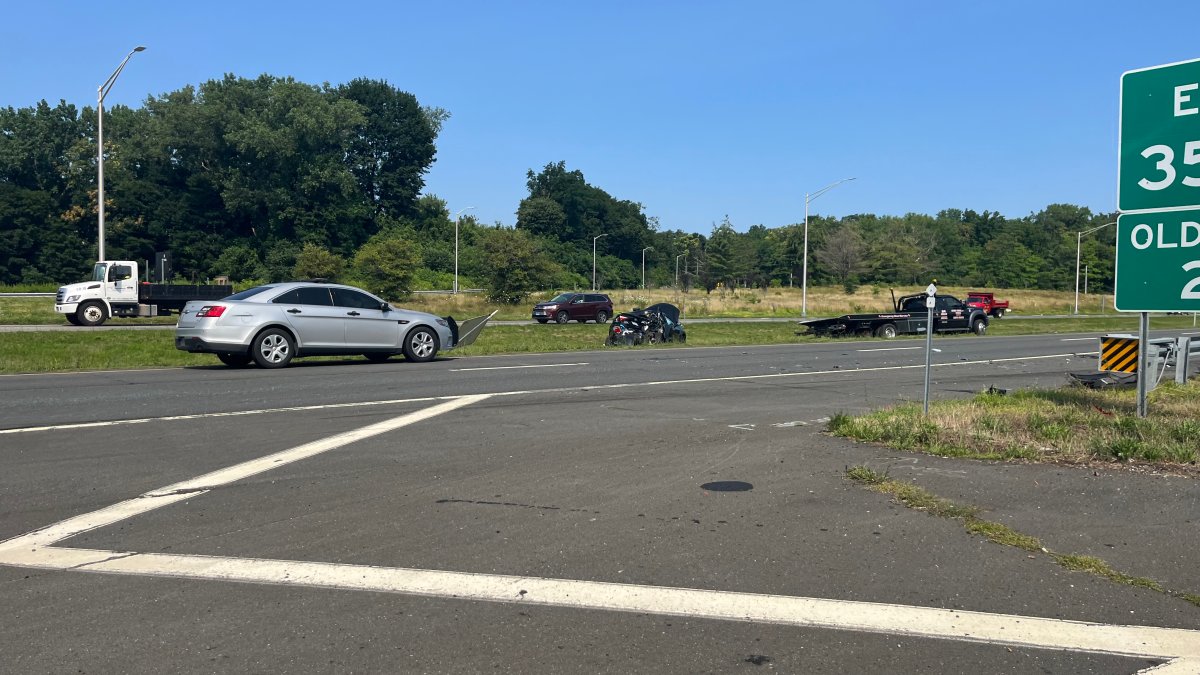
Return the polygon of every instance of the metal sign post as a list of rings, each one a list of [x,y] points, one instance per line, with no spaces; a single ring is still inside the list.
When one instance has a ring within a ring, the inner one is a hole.
[[[929,405],[929,397],[931,362],[932,346],[932,329],[934,308],[936,303],[935,295],[937,290],[935,285],[931,283],[926,290],[927,297],[926,302],[927,313],[925,359],[923,406],[923,414],[928,417]]]
[[[1148,362],[1149,342],[1149,312],[1141,312],[1139,326],[1139,345],[1137,383],[1137,417],[1142,418],[1147,417],[1147,404],[1146,400],[1149,374]]]

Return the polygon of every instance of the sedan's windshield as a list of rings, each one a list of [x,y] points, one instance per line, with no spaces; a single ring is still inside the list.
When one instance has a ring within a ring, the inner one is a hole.
[[[574,297],[574,293],[562,293],[550,300],[550,302],[556,302],[554,303],[565,302],[569,301]]]

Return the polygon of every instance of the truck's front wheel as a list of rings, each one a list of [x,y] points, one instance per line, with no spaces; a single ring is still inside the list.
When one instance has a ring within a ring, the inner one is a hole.
[[[98,326],[104,323],[108,316],[105,308],[100,302],[86,302],[77,309],[76,318],[79,325],[86,326]]]
[[[897,328],[895,324],[887,323],[876,328],[875,335],[882,338],[889,339],[895,338],[897,335]]]

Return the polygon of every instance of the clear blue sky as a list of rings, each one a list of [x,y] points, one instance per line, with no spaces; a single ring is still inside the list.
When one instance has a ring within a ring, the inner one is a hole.
[[[1200,0],[1141,2],[1027,0],[826,2],[573,2],[222,2],[12,3],[0,28],[0,106],[27,107],[42,99],[94,106],[97,87],[134,45],[144,44],[105,101],[138,107],[145,98],[230,74],[247,77],[267,73],[315,84],[337,84],[363,76],[387,81],[452,114],[438,140],[437,160],[427,177],[426,192],[444,198],[453,212],[470,205],[481,222],[513,224],[528,170],[561,160],[616,198],[640,202],[663,228],[707,233],[727,215],[740,232],[755,224],[777,227],[803,220],[804,196],[842,178],[857,177],[812,202],[812,213],[824,215],[934,213],[946,208],[989,210],[1019,218],[1061,201],[1103,212],[1115,211],[1119,77],[1127,70],[1200,57]]]

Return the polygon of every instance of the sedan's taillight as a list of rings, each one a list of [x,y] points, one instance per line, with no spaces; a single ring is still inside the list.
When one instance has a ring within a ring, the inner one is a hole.
[[[220,305],[203,306],[197,313],[197,318],[216,318],[222,316],[227,307]]]

